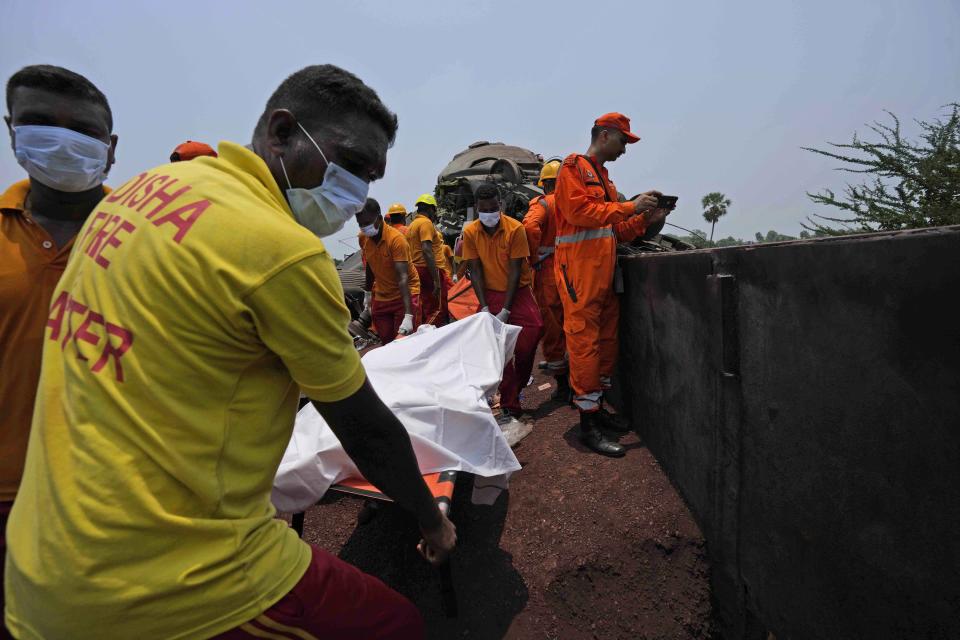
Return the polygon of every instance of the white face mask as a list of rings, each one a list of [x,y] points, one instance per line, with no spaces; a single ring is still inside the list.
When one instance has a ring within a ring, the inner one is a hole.
[[[30,177],[48,187],[63,192],[84,192],[102,184],[106,175],[110,146],[102,141],[66,128],[40,125],[13,126],[15,155],[18,162],[27,172]]]
[[[298,121],[299,127],[319,151],[327,166],[321,185],[310,189],[292,187],[281,157],[280,162],[288,187],[286,193],[291,210],[298,223],[310,230],[319,237],[329,236],[342,229],[346,221],[356,215],[364,206],[370,185],[335,163],[328,162],[319,145]]]
[[[379,232],[379,230],[374,222],[369,225],[363,226],[360,228],[362,234],[367,237],[375,237]]]
[[[486,212],[480,211],[477,213],[482,224],[487,227],[494,227],[500,222],[501,213],[498,209],[497,211]]]

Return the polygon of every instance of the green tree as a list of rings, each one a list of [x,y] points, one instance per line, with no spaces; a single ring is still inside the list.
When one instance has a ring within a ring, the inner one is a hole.
[[[687,232],[690,235],[678,236],[679,239],[692,245],[698,249],[708,248],[710,244],[706,237],[706,233],[703,231],[698,229],[694,229]]]
[[[719,248],[726,247],[736,246],[740,246],[746,244],[751,244],[748,242],[743,241],[745,240],[739,238],[735,238],[732,236],[728,236],[727,238],[723,238],[716,241],[713,245]]]
[[[766,235],[756,231],[755,237],[757,243],[766,243],[788,241],[797,239],[796,237],[782,234],[774,230],[769,230]]]
[[[919,141],[910,141],[903,138],[899,119],[888,111],[892,124],[875,123],[867,126],[880,138],[877,142],[865,141],[855,134],[850,144],[829,143],[836,151],[807,148],[803,149],[852,165],[838,168],[844,172],[870,174],[871,181],[860,185],[847,185],[841,198],[828,188],[817,194],[807,194],[813,202],[838,208],[852,216],[847,218],[815,215],[827,225],[808,218],[807,230],[827,234],[891,230],[954,224],[960,224],[960,103],[952,103],[946,107],[950,116],[932,122],[916,121],[921,130]],[[830,223],[842,225],[841,229],[833,228]]]
[[[732,203],[725,195],[719,192],[710,192],[702,198],[703,214],[704,219],[711,224],[710,241],[713,242],[714,229],[718,220],[727,213]]]

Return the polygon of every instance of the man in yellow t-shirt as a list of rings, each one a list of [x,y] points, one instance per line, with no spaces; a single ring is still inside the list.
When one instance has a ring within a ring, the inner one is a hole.
[[[421,324],[444,324],[446,320],[446,295],[450,282],[444,266],[445,261],[442,250],[443,240],[435,225],[437,210],[436,200],[433,195],[425,193],[420,196],[416,203],[417,214],[407,230],[406,237],[411,250],[412,261],[417,270],[421,285]]]
[[[334,232],[363,205],[367,183],[382,176],[397,119],[358,77],[331,65],[309,66],[286,79],[269,99],[248,147],[221,142],[218,159],[206,157],[144,171],[104,199],[85,222],[53,298],[44,339],[43,363],[23,480],[8,526],[6,623],[15,638],[99,638],[320,637],[419,637],[423,625],[415,606],[380,582],[300,539],[276,515],[269,498],[275,472],[289,440],[300,391],[309,396],[366,478],[416,515],[425,539],[419,549],[431,562],[441,562],[455,543],[455,530],[438,509],[423,481],[406,432],[370,387],[346,329],[349,318],[333,263],[317,235]]]
[[[391,342],[399,335],[408,335],[416,328],[419,311],[420,287],[418,274],[411,261],[409,246],[405,238],[397,229],[385,223],[381,216],[379,202],[368,197],[365,207],[355,215],[360,229],[359,240],[366,271],[364,293],[364,307],[370,314],[377,333],[384,344]]]
[[[503,214],[497,188],[491,184],[483,183],[477,189],[474,196],[478,218],[463,227],[462,258],[468,262],[474,291],[481,311],[495,314],[500,321],[522,327],[515,345],[513,359],[506,364],[499,387],[501,396],[501,414],[507,418],[518,418],[524,411],[520,403],[520,392],[528,382],[543,327],[541,315],[532,292],[533,276],[528,262],[529,248],[523,224]]]

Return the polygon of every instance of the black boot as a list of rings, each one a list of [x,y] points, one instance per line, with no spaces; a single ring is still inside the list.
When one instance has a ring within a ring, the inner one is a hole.
[[[617,434],[627,434],[630,430],[630,425],[618,414],[614,414],[609,412],[601,406],[600,410],[597,414],[598,418],[598,422],[600,429]]]
[[[618,443],[607,439],[599,429],[598,411],[589,413],[580,411],[580,440],[590,449],[599,454],[610,457],[623,457],[625,454],[625,448]]]
[[[568,403],[572,401],[572,390],[569,384],[569,379],[567,374],[555,375],[555,379],[557,386],[550,398],[553,401],[558,401]]]

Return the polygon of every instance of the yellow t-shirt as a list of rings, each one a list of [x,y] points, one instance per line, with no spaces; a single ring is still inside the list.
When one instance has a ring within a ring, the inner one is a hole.
[[[443,269],[442,247],[443,241],[433,222],[426,215],[418,214],[407,230],[406,237],[410,247],[412,263],[416,266],[423,267],[427,264],[423,254],[422,242],[431,242],[434,258],[438,269]]]
[[[310,563],[311,549],[280,519],[269,501],[272,481],[291,434],[299,391],[320,401],[337,401],[355,393],[366,377],[346,330],[349,318],[333,262],[319,239],[296,222],[264,162],[251,151],[226,141],[219,146],[220,156],[161,166],[133,179],[100,202],[80,232],[64,274],[55,292],[44,338],[43,363],[24,477],[7,529],[6,622],[18,638],[196,638],[218,634],[258,616],[293,588]]]

